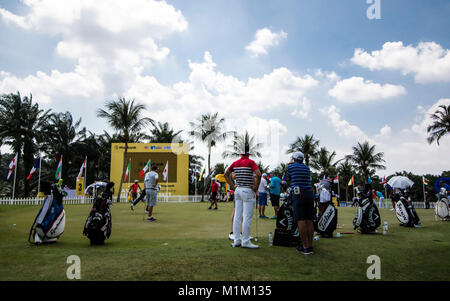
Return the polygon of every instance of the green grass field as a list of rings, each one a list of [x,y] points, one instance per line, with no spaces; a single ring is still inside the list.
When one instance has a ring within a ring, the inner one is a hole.
[[[56,244],[34,246],[27,242],[29,229],[39,208],[35,206],[0,206],[0,280],[66,280],[67,256],[78,255],[81,260],[81,280],[123,280],[140,281],[171,280],[176,281],[205,280],[226,281],[231,280],[284,281],[315,280],[367,280],[366,271],[370,264],[366,263],[367,256],[378,255],[381,260],[381,280],[401,281],[416,280],[450,280],[450,222],[435,221],[433,210],[417,210],[424,226],[420,230],[400,227],[393,213],[387,209],[380,209],[382,219],[390,222],[388,235],[362,235],[352,230],[352,222],[356,208],[339,208],[339,232],[355,232],[338,238],[314,240],[316,252],[313,256],[302,255],[293,248],[268,246],[268,233],[274,231],[276,221],[258,219],[258,243],[261,248],[257,250],[231,248],[228,236],[233,205],[229,203],[219,203],[219,211],[207,210],[208,203],[158,203],[154,215],[159,221],[152,223],[143,221],[143,205],[139,204],[133,213],[127,204],[114,204],[112,211],[113,228],[111,237],[104,246],[91,247],[87,238],[82,235],[83,226],[91,207],[87,205],[76,205],[66,206],[66,230]],[[252,226],[252,235],[256,236],[255,217]],[[274,211],[269,207],[266,215],[270,216]]]

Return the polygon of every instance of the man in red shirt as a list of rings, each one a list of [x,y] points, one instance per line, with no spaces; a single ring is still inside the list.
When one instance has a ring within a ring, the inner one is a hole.
[[[132,202],[133,204],[137,196],[138,192],[138,190],[141,191],[143,190],[139,187],[138,180],[136,180],[135,179],[134,184],[132,184],[129,190],[129,193],[131,190],[132,198],[131,204]]]
[[[211,203],[209,208],[207,209],[211,210],[213,205],[215,205],[214,211],[218,209],[217,204],[217,197],[219,189],[219,186],[217,182],[213,180],[210,187],[210,201]]]
[[[255,207],[256,195],[261,179],[261,173],[255,162],[249,158],[249,150],[247,146],[240,159],[232,163],[225,173],[224,176],[231,189],[235,191],[235,211],[233,221],[234,242],[231,247],[239,247],[255,249],[259,248],[259,246],[252,244],[250,240],[250,228],[253,215],[253,208]],[[230,176],[233,171],[236,175],[236,184],[231,180]],[[242,236],[241,233],[241,219],[242,221]]]

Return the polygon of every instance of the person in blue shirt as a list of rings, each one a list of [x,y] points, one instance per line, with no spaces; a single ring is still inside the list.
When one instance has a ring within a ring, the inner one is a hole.
[[[276,176],[273,176],[273,173],[270,173],[270,199],[272,206],[274,209],[274,215],[271,219],[276,219],[278,214],[280,197],[281,189],[281,184],[282,182],[280,178]]]
[[[377,191],[376,194],[379,199],[379,208],[384,208],[384,195],[379,191]]]
[[[294,217],[295,221],[297,222],[302,244],[296,250],[305,255],[314,254],[314,249],[312,245],[314,232],[313,220],[315,215],[314,198],[311,181],[311,173],[309,167],[303,163],[304,157],[303,153],[299,152],[295,152],[292,157],[294,162],[288,165],[287,170],[286,177],[291,183]]]

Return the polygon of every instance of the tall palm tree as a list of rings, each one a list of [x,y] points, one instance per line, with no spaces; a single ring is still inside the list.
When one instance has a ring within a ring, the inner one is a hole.
[[[74,181],[75,177],[73,176],[79,167],[75,167],[75,163],[79,163],[78,156],[84,156],[73,150],[80,148],[78,146],[85,137],[86,133],[86,128],[81,126],[81,118],[75,121],[71,113],[67,111],[68,112],[51,114],[49,121],[45,128],[45,131],[47,138],[44,143],[45,151],[51,159],[50,162],[54,163],[55,170],[61,155],[63,156],[63,161],[64,167],[62,170],[62,180],[71,179]]]
[[[261,155],[259,151],[262,147],[262,143],[257,143],[255,136],[251,136],[246,130],[245,134],[234,133],[233,141],[232,144],[227,146],[229,149],[223,152],[222,156],[225,160],[225,158],[235,158],[240,157],[247,149],[250,156],[261,158]]]
[[[19,188],[22,183],[22,166],[26,173],[31,169],[38,151],[41,148],[42,142],[47,135],[45,135],[43,129],[47,123],[50,115],[50,110],[45,111],[39,108],[38,104],[33,102],[32,95],[22,98],[19,92],[16,94],[2,95],[0,98],[0,138],[4,144],[12,147],[14,153],[18,153],[18,162],[24,161],[17,165],[17,175],[18,183],[15,184]],[[30,191],[29,185],[29,181],[23,181],[23,189],[17,191],[23,191],[23,195],[28,196]]]
[[[339,182],[344,184],[346,201],[348,202],[348,183],[353,175],[354,171],[354,167],[353,166],[349,161],[344,159],[345,161],[339,163],[338,167],[337,165],[337,169],[339,176]]]
[[[332,163],[336,155],[335,151],[331,152],[324,147],[322,147],[317,153],[316,157],[312,159],[311,164],[311,166],[319,172],[321,177],[326,175],[330,175],[334,173],[336,170],[336,166],[339,161],[334,161],[336,162]]]
[[[345,158],[355,165],[356,169],[362,174],[365,182],[367,182],[369,175],[377,169],[386,169],[386,167],[381,163],[385,162],[384,158],[384,152],[375,152],[375,145],[370,145],[367,141],[362,143],[362,144],[358,142],[358,144],[352,148],[353,154],[345,156]]]
[[[117,202],[119,202],[124,177],[126,169],[126,158],[128,150],[128,145],[134,136],[135,137],[145,127],[149,124],[154,124],[153,120],[146,117],[142,117],[143,111],[145,110],[145,106],[140,104],[135,104],[135,100],[128,100],[124,98],[120,98],[116,100],[109,101],[105,104],[106,110],[98,109],[97,116],[101,118],[105,118],[110,126],[115,130],[122,139],[122,141],[125,145],[123,160],[123,169],[117,197]]]
[[[165,123],[158,122],[150,132],[150,137],[149,142],[152,143],[172,143],[174,140],[174,138],[179,137],[180,133],[182,132],[182,130],[178,131],[175,131],[169,127],[169,123],[167,122],[163,122]]]
[[[441,138],[446,135],[450,133],[450,105],[444,106],[446,105],[440,105],[438,110],[430,116],[434,123],[427,127],[427,133],[430,135],[427,139],[428,143],[430,144],[436,141],[438,145]]]
[[[228,132],[224,130],[225,123],[225,119],[220,117],[217,112],[213,114],[209,113],[203,114],[197,118],[194,122],[190,122],[191,130],[187,133],[193,138],[206,144],[208,151],[207,166],[208,164],[207,174],[211,168],[211,149],[219,143],[225,140],[227,136],[233,132]],[[206,187],[204,187],[202,194],[202,200],[203,200]]]
[[[288,151],[287,149],[287,154],[293,153],[297,151],[301,151],[304,155],[305,159],[305,163],[309,166],[310,162],[311,159],[316,157],[317,155],[317,151],[319,147],[319,140],[315,139],[313,135],[309,135],[307,134],[303,137],[297,137],[295,141],[291,144],[290,145]]]

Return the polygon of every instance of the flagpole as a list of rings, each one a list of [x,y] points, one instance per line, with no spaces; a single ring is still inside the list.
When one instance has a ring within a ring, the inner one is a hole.
[[[424,201],[424,205],[425,207],[426,200],[425,191],[424,176],[422,176],[422,181],[423,189]]]
[[[40,185],[41,171],[41,167],[42,159],[40,155],[39,156],[39,169],[38,184],[37,199],[39,200]]]
[[[84,185],[83,189],[84,188],[82,192],[83,194],[83,204],[85,201],[85,194],[84,192],[87,186],[86,183],[87,185],[87,177],[86,179],[87,171],[87,156],[85,156],[85,159],[86,163],[84,169],[85,167],[84,174]]]
[[[338,173],[338,195],[340,199],[340,184],[339,186],[340,182],[339,184],[340,180],[339,175]]]
[[[352,180],[353,194],[353,199],[355,197],[354,184],[354,177],[352,174]]]
[[[14,170],[15,168],[14,172],[14,176],[13,189],[12,197],[14,200],[15,191],[16,175],[18,164],[18,153],[16,153],[16,157],[17,159],[15,163]]]

